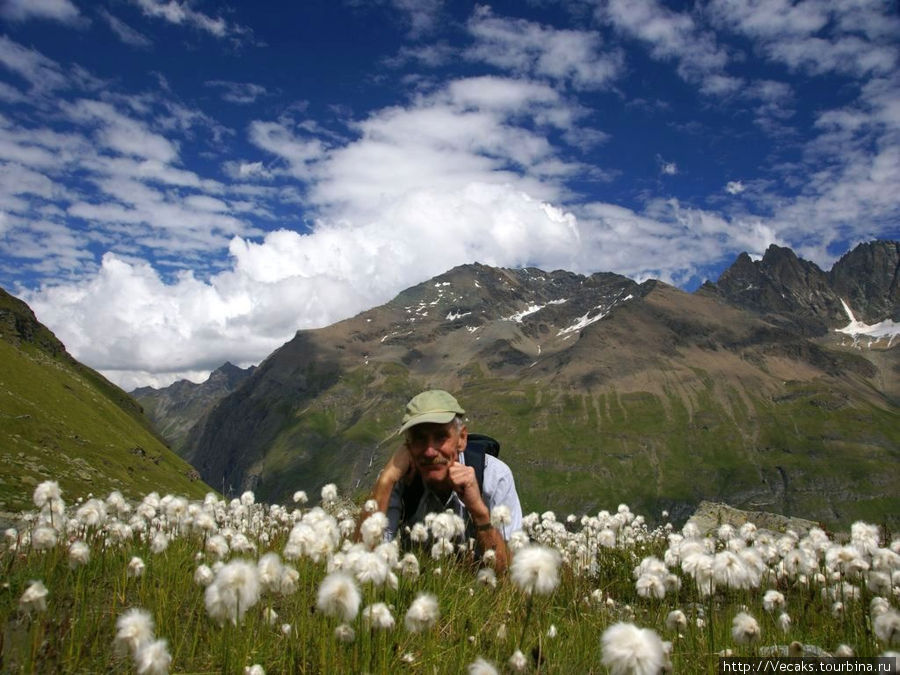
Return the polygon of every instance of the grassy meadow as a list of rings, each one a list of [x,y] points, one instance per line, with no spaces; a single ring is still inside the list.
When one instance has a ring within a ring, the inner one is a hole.
[[[460,525],[445,513],[432,518],[427,529],[411,531],[409,544],[382,543],[379,516],[369,518],[356,536],[358,509],[326,485],[319,505],[307,505],[305,493],[286,506],[257,504],[251,492],[229,502],[210,494],[203,500],[152,493],[139,502],[128,502],[115,492],[106,497],[69,500],[49,481],[34,489],[35,509],[5,532],[0,557],[2,567],[0,671],[12,673],[554,673],[714,673],[719,655],[837,654],[880,655],[900,645],[900,539],[889,540],[874,526],[856,522],[847,541],[838,542],[823,531],[772,533],[726,526],[706,535],[691,525],[651,529],[625,506],[586,515],[527,514],[523,530],[510,540],[513,562],[508,572],[494,575],[490,557],[477,563],[466,544],[446,544]]]

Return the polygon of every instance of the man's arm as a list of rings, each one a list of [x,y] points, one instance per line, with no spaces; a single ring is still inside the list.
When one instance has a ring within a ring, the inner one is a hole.
[[[414,469],[407,447],[404,443],[390,458],[376,479],[370,498],[375,500],[378,510],[390,516],[388,512],[391,502],[392,493],[397,483],[407,478]],[[356,539],[360,539],[360,526],[370,514],[364,511],[360,515],[357,525]],[[392,525],[389,523],[389,530]]]
[[[371,497],[377,502],[379,511],[386,512],[388,507],[391,493],[396,483],[408,476],[414,469],[409,452],[405,444],[393,454],[377,477]]]
[[[481,494],[473,468],[454,462],[450,466],[449,477],[454,489],[459,496],[473,522],[476,532],[476,540],[481,550],[486,551],[493,549],[495,553],[494,568],[499,573],[504,573],[508,566],[509,556],[505,540],[501,534],[491,523],[490,510],[482,498]]]

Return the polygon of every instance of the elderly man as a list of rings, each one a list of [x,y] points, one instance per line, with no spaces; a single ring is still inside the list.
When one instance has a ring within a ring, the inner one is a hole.
[[[392,538],[401,526],[421,522],[428,513],[451,510],[465,521],[468,535],[475,539],[479,551],[495,550],[495,569],[505,571],[508,561],[508,553],[505,541],[515,531],[521,528],[522,513],[512,473],[504,462],[488,454],[484,455],[483,483],[479,486],[474,467],[466,464],[465,451],[468,439],[468,431],[463,418],[465,412],[451,394],[442,390],[428,390],[412,398],[407,405],[400,432],[404,434],[405,442],[391,457],[377,479],[372,496],[388,519],[387,536]],[[501,505],[509,510],[508,522],[497,528],[492,524],[491,512]],[[422,494],[415,505],[404,504],[404,494]],[[417,480],[422,484],[421,489],[409,489]]]

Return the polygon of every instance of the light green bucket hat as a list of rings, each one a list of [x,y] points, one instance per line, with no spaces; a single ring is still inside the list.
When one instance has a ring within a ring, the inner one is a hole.
[[[428,390],[415,396],[408,402],[399,433],[403,432],[412,426],[424,423],[432,423],[445,424],[453,420],[456,415],[461,415],[465,413],[455,398],[445,390]]]

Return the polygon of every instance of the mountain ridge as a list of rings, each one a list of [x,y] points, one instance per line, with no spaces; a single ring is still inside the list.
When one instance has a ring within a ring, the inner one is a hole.
[[[227,361],[221,366],[213,371],[203,383],[195,383],[188,380],[180,380],[164,388],[142,387],[131,391],[130,395],[142,405],[148,418],[174,451],[180,455],[184,454],[184,446],[190,429],[207,415],[212,407],[225,396],[231,393],[245,381],[255,370],[255,365],[243,370]]]
[[[691,295],[654,279],[641,284],[611,272],[585,276],[559,270],[498,269],[476,263],[460,266],[399,293],[392,301],[325,328],[302,331],[264,360],[240,390],[222,399],[190,434],[186,455],[205,479],[225,490],[253,489],[264,498],[276,499],[332,481],[350,491],[364,490],[386,457],[403,403],[420,389],[437,386],[453,390],[471,413],[471,428],[500,436],[520,484],[524,502],[537,508],[597,506],[588,477],[608,480],[607,498],[635,502],[647,510],[686,513],[703,498],[840,523],[857,514],[879,513],[884,498],[900,513],[900,503],[887,494],[881,465],[896,466],[899,441],[896,388],[897,350],[888,343],[878,348],[875,360],[834,330],[850,322],[835,311],[839,299],[824,271],[775,246],[757,263],[741,257],[721,285],[707,284]],[[870,284],[846,271],[842,283],[866,302],[853,310],[874,319],[878,304],[896,311],[896,285]],[[874,242],[843,258],[896,260],[897,242]],[[736,280],[751,268],[767,292],[744,297]],[[623,470],[635,478],[614,485]],[[839,500],[852,494],[849,508]],[[892,468],[886,478],[900,478]]]

